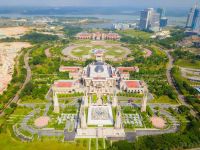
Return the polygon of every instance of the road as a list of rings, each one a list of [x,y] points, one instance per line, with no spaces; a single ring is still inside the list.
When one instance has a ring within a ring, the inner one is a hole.
[[[168,57],[169,61],[168,66],[167,64],[167,69],[166,74],[168,82],[176,91],[178,95],[178,98],[182,106],[183,105],[184,105],[190,108],[190,111],[192,115],[196,117],[197,116],[197,112],[194,111],[192,107],[192,106],[187,103],[185,98],[184,96],[180,91],[176,85],[173,79],[171,72],[172,69],[174,64],[174,60],[170,53],[170,50],[166,51],[167,50],[164,50]],[[172,49],[171,51],[173,51]]]
[[[15,103],[17,103],[19,100],[19,96],[21,92],[25,87],[28,82],[30,81],[31,77],[31,69],[29,65],[29,54],[31,50],[30,48],[24,56],[25,70],[26,68],[27,72],[26,78],[22,86],[15,95],[13,99],[12,99],[6,104],[4,108],[0,114],[0,116],[3,116],[4,114],[4,110],[10,106],[10,104],[14,102]]]
[[[178,96],[178,98],[182,105],[190,106],[186,103],[186,101],[184,97],[177,88],[173,80],[173,78],[171,74],[171,71],[173,67],[174,60],[172,56],[170,55],[170,51],[165,51],[168,57],[169,61],[168,66],[167,64],[167,69],[166,74],[168,82],[173,88],[174,86],[174,89],[176,89]]]

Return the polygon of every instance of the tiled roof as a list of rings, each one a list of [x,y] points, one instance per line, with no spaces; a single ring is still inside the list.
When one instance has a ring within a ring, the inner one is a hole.
[[[140,81],[137,81],[133,80],[135,81],[128,80],[130,81],[125,81],[125,82],[127,86],[127,87],[132,88],[140,88],[141,86]]]
[[[120,72],[131,71],[135,71],[139,68],[137,67],[118,67],[118,69]]]
[[[76,72],[78,72],[80,68],[78,67],[73,67],[61,66],[59,70],[62,71]]]
[[[62,87],[65,88],[63,87],[69,88],[73,86],[73,82],[67,81],[58,81],[54,83],[54,86],[58,87]]]

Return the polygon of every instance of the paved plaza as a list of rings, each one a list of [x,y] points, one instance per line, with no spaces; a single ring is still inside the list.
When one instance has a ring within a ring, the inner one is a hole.
[[[90,106],[88,112],[88,125],[113,125],[113,121],[112,110],[111,106]]]

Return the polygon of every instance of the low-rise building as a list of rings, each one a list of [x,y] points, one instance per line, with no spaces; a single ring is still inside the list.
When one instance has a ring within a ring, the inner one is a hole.
[[[116,33],[111,32],[107,33],[97,32],[93,33],[85,32],[80,32],[82,33],[78,33],[76,36],[77,39],[83,39],[98,40],[118,40],[120,39],[120,35]]]
[[[60,72],[69,72],[69,78],[78,79],[80,76],[82,68],[80,67],[75,67],[65,66],[61,66],[59,69]]]
[[[124,91],[132,93],[144,94],[142,93],[144,93],[144,89],[145,85],[143,81],[137,80],[122,80],[120,84],[120,88],[123,92]]]
[[[117,69],[121,78],[122,79],[126,79],[126,80],[130,79],[130,73],[128,72],[139,72],[139,68],[136,66],[134,67],[118,67]]]
[[[78,92],[82,92],[81,88],[80,87],[80,82],[77,80],[58,80],[57,82],[56,80],[52,86],[52,91],[53,89],[54,93],[60,94],[73,93]]]

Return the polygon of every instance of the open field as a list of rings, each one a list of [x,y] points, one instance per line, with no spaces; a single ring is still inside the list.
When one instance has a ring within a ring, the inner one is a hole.
[[[176,100],[171,99],[167,96],[162,96],[158,98],[155,98],[148,103],[165,103],[174,104],[178,104]]]
[[[134,37],[139,38],[137,37],[146,39],[150,38],[151,34],[151,33],[144,32],[142,31],[130,29],[126,29],[128,30],[118,31],[117,32],[126,36]]]
[[[200,49],[198,48],[187,48],[187,50],[193,53],[198,54],[199,54]]]
[[[77,150],[75,149],[83,150],[85,149],[84,145],[81,144],[83,143],[78,144],[74,142],[71,143],[67,142],[58,142],[57,140],[53,139],[43,139],[41,143],[41,141],[35,141],[28,143],[21,142],[13,138],[7,133],[4,133],[0,134],[0,140],[1,150],[14,150],[18,149],[23,150],[31,150],[40,149],[44,150],[55,149],[62,149]]]
[[[31,44],[26,42],[2,42],[4,43],[0,43],[0,48],[1,46],[0,50],[16,50],[14,51],[18,50],[18,51],[22,49],[22,48],[26,48],[31,46]]]
[[[21,51],[21,49],[31,47],[31,44],[30,44],[26,42],[3,42],[5,43],[0,43],[0,64],[3,64],[0,67],[0,73],[1,71],[0,78],[0,93],[5,90],[10,81],[11,81],[13,72],[14,70],[15,61],[15,57],[16,57],[19,51]]]
[[[196,69],[200,69],[200,61],[196,61],[192,62],[188,60],[184,60],[183,59],[179,60],[174,64],[179,66],[182,67],[191,68]]]
[[[7,27],[5,28],[0,28],[0,35],[2,36],[9,37],[22,35],[28,32],[29,30],[30,32],[30,28],[26,27]]]

